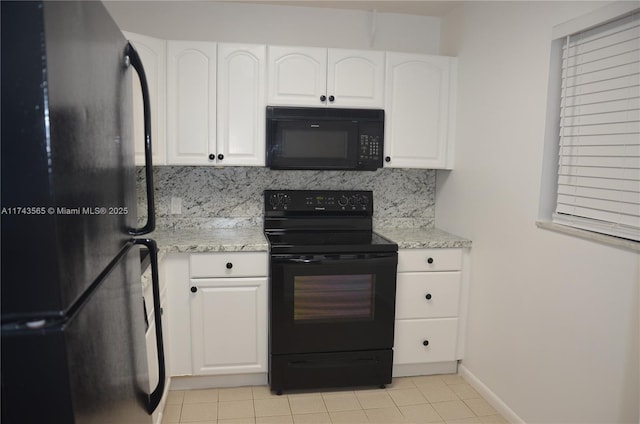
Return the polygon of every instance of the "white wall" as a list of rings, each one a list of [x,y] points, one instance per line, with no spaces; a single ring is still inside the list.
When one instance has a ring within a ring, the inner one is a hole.
[[[437,54],[439,49],[440,18],[381,13],[374,16],[372,12],[301,7],[229,3],[210,1],[106,1],[105,5],[121,29],[166,39],[183,40],[203,40],[251,43],[388,50]]]
[[[590,422],[638,422],[639,388],[638,360],[640,254],[536,228],[541,176],[546,99],[552,27],[596,8],[603,4],[592,2],[468,2],[448,15],[442,21],[442,53],[459,57],[457,133],[455,168],[452,172],[439,171],[437,175],[436,226],[467,237],[473,240],[470,303],[467,350],[463,365],[507,405],[517,417],[529,423]]]

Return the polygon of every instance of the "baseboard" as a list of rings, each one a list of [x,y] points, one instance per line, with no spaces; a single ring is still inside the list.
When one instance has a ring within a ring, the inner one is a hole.
[[[254,386],[267,385],[267,373],[257,373],[255,374],[221,375],[213,376],[174,376],[172,377],[170,390],[186,390],[203,389],[227,387]]]
[[[393,365],[393,377],[419,376],[423,375],[446,374],[456,373],[457,367],[457,361],[451,361],[447,362],[443,362],[422,364],[397,364]]]
[[[463,365],[459,364],[458,369],[458,373],[495,409],[511,424],[525,424],[525,421],[515,413],[512,409],[507,406],[507,404],[479,379],[473,374]]]

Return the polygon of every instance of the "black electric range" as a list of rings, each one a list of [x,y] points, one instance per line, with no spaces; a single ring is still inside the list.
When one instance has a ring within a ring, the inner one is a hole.
[[[264,223],[270,251],[269,310],[269,383],[272,390],[280,394],[285,390],[311,389],[333,387],[375,385],[383,387],[391,382],[393,353],[397,259],[397,244],[372,231],[373,201],[372,191],[266,190],[264,194],[265,214]]]

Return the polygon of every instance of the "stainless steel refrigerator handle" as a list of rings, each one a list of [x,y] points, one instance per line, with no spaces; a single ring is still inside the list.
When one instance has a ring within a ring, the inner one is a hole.
[[[156,388],[150,393],[148,401],[147,410],[151,415],[159,405],[162,398],[165,386],[165,360],[162,329],[162,318],[159,281],[158,260],[157,252],[158,252],[157,244],[154,240],[145,238],[146,239],[134,239],[133,243],[137,245],[142,245],[146,246],[150,254],[153,300],[154,308],[155,330],[157,348],[158,370],[158,383]]]
[[[142,90],[144,115],[145,153],[145,174],[147,202],[147,223],[141,228],[129,230],[131,235],[145,235],[155,230],[155,209],[153,179],[152,148],[151,125],[151,119],[149,90],[146,76],[142,62],[137,52],[129,41],[125,51],[125,61],[131,64],[138,74]]]

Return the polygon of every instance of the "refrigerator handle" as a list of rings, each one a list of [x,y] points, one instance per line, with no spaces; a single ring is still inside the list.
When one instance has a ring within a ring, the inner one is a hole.
[[[160,294],[158,262],[158,251],[157,244],[153,239],[134,239],[133,243],[137,245],[142,245],[146,246],[150,254],[150,259],[152,279],[152,287],[154,308],[155,330],[157,349],[158,371],[158,383],[156,388],[150,393],[147,408],[149,414],[153,413],[160,403],[164,392],[166,375],[165,366],[165,360],[162,327],[162,318]]]
[[[140,56],[129,41],[125,51],[125,57],[137,72],[140,82],[142,91],[144,115],[145,153],[145,172],[147,205],[147,221],[144,227],[130,230],[130,234],[135,236],[147,234],[155,230],[155,209],[153,179],[152,148],[151,125],[151,116],[149,90],[145,71]]]

